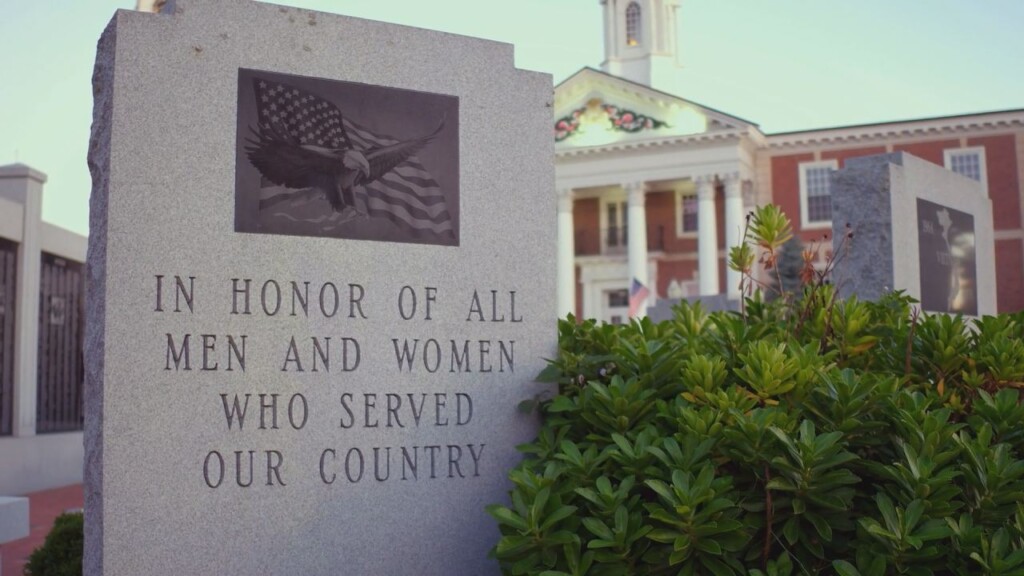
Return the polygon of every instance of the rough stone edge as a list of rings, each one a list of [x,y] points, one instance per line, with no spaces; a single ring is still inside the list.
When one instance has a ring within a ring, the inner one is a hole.
[[[105,319],[107,243],[107,214],[110,177],[110,166],[117,14],[116,12],[99,39],[92,81],[94,101],[88,160],[92,181],[86,275],[85,371],[85,422],[83,439],[85,456],[83,473],[84,483],[85,536],[83,564],[83,574],[87,576],[101,576],[103,572],[104,518],[103,493]]]
[[[840,211],[845,219],[848,215],[845,210],[850,205],[867,201],[878,202],[883,210],[882,218],[888,222],[887,234],[873,234],[872,226],[880,223],[857,221],[848,223],[834,217],[832,234],[834,251],[840,251],[840,242],[850,242],[842,249],[854,251],[869,251],[870,247],[888,254],[887,263],[860,257],[844,255],[835,271],[840,275],[837,279],[836,289],[840,297],[845,298],[855,295],[862,300],[877,300],[885,293],[879,283],[893,290],[894,277],[891,186],[893,167],[903,165],[902,151],[854,158],[846,161],[844,168],[833,173],[833,215],[840,202],[847,205]],[[859,281],[874,279],[876,285],[867,290]],[[854,237],[848,240],[846,224],[850,224]],[[878,270],[879,265],[887,266],[885,270]]]

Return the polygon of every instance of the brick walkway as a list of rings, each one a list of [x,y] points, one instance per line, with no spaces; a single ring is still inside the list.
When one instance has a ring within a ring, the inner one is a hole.
[[[55,518],[66,510],[80,510],[83,506],[83,488],[81,484],[27,494],[30,500],[30,534],[26,538],[0,545],[0,559],[3,563],[0,567],[0,576],[23,576],[23,567],[32,551],[41,546],[52,526]]]

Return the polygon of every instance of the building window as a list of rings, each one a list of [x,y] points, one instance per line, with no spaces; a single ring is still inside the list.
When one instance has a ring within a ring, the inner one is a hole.
[[[11,435],[13,430],[13,402],[14,380],[15,327],[16,279],[18,244],[0,237],[0,436]]]
[[[628,205],[627,201],[609,200],[604,203],[604,216],[603,229],[604,253],[615,253],[623,251],[627,245],[628,239],[627,217]]]
[[[819,227],[832,226],[831,173],[837,169],[837,160],[824,161],[800,164],[799,169],[802,227]]]
[[[84,338],[84,293],[85,265],[43,252],[41,259],[38,345],[37,362],[37,400],[36,431],[40,433],[82,430],[84,422],[83,406],[84,382],[83,344]]]
[[[980,182],[987,195],[987,187],[986,166],[985,149],[982,147],[974,147],[970,148],[948,149],[944,150],[944,160],[946,168],[973,180]]]
[[[627,289],[623,289],[619,290],[606,291],[609,308],[628,307],[629,305],[629,294]]]
[[[698,198],[696,194],[691,193],[677,192],[676,198],[677,212],[677,236],[682,236],[695,234],[698,230]]]
[[[641,10],[638,2],[631,2],[626,9],[626,41],[628,46],[638,46],[641,40]]]

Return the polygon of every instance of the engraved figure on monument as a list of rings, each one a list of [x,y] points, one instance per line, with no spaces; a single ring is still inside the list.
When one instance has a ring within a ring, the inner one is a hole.
[[[458,170],[457,99],[435,94],[240,69],[239,74],[238,131],[239,148],[236,169],[236,231],[450,245],[458,245]]]
[[[924,310],[937,312],[977,314],[977,299],[975,251],[975,239],[973,217],[969,214],[918,198],[917,203],[921,289],[921,305]]]

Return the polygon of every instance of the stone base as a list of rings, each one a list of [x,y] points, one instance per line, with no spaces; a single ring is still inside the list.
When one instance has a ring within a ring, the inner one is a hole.
[[[25,497],[6,497],[0,496],[0,544],[2,544],[27,537],[29,533],[29,499]]]

